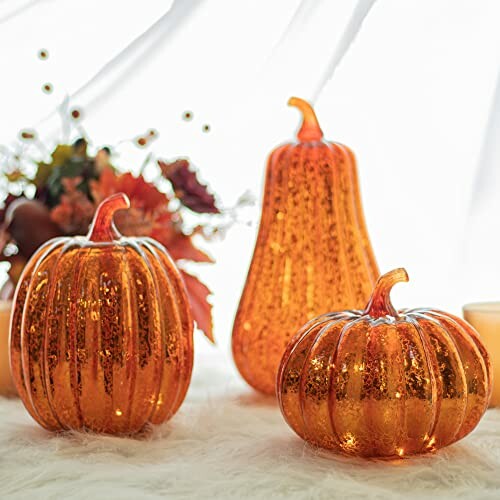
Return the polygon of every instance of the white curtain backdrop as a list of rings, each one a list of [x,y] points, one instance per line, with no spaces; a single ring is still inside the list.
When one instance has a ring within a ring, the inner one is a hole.
[[[35,127],[47,142],[63,138],[57,111],[68,95],[69,106],[80,106],[84,113],[83,127],[95,145],[114,144],[154,127],[161,133],[151,149],[162,157],[189,156],[227,207],[248,189],[260,197],[266,156],[275,145],[293,138],[300,117],[285,103],[292,94],[313,100],[326,138],[348,144],[358,156],[364,206],[372,242],[382,271],[405,265],[412,282],[395,290],[394,301],[399,306],[431,305],[459,312],[462,303],[479,299],[500,299],[499,229],[500,189],[499,163],[500,91],[494,96],[500,61],[500,2],[493,0],[359,0],[257,0],[250,2],[229,0],[127,1],[0,0],[0,143],[12,144],[20,128]],[[259,211],[255,208],[253,226],[235,225],[225,240],[207,246],[218,263],[197,268],[214,292],[215,335],[225,347],[252,252]],[[146,153],[124,144],[115,162],[126,168],[137,169]],[[45,82],[54,84],[54,92],[48,96],[40,90]],[[49,50],[49,59],[41,62],[36,53],[43,48]],[[193,121],[181,120],[184,110],[193,111]],[[201,131],[206,123],[212,128],[208,134]]]

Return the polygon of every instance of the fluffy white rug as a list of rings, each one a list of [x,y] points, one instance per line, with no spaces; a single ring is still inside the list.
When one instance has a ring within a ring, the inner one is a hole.
[[[313,449],[296,437],[284,422],[274,401],[260,397],[245,386],[236,374],[227,355],[203,349],[197,355],[194,379],[187,398],[179,413],[169,422],[139,439],[127,439],[76,433],[53,435],[39,428],[25,412],[20,401],[0,398],[0,499],[25,499],[98,498],[128,499],[177,498],[298,498],[338,499],[447,498],[500,499],[500,410],[490,410],[474,433],[461,442],[430,457],[384,462],[351,460]]]

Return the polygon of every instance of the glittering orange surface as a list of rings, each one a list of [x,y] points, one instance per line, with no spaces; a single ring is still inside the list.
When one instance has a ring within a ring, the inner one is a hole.
[[[390,302],[389,291],[395,283],[409,280],[404,269],[397,269],[380,278],[367,308],[363,311],[348,311],[326,314],[307,323],[291,341],[283,358],[278,377],[278,397],[284,417],[298,435],[314,444],[349,454],[370,457],[399,457],[432,451],[457,441],[472,431],[487,408],[492,386],[488,355],[475,330],[462,319],[437,310],[423,309],[396,311]]]
[[[252,261],[234,324],[232,343],[234,360],[241,374],[251,386],[265,393],[274,394],[278,366],[287,344],[300,325],[324,311],[361,307],[365,305],[378,274],[378,270],[366,230],[360,198],[355,160],[352,152],[344,145],[324,141],[313,110],[306,102],[293,97],[288,104],[299,107],[305,118],[298,135],[298,142],[281,146],[271,153],[268,161],[260,227]]]
[[[104,200],[98,209],[88,237],[60,238],[52,240],[38,250],[26,267],[17,289],[11,327],[11,362],[13,378],[19,394],[29,412],[38,423],[49,430],[85,428],[105,433],[131,433],[141,430],[148,422],[160,423],[171,417],[182,403],[190,381],[193,357],[192,337],[193,325],[183,283],[175,266],[163,247],[150,238],[126,238],[119,235],[112,221],[113,213],[128,206],[128,198],[121,193]]]

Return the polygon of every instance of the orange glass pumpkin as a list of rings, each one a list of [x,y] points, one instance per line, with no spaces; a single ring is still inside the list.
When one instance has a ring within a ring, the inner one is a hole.
[[[315,318],[303,327],[290,343],[281,363],[277,385],[279,402],[286,421],[299,436],[316,445],[353,455],[372,457],[399,457],[432,451],[457,441],[472,431],[487,408],[492,388],[488,355],[475,330],[462,319],[440,311],[429,309],[395,310],[390,301],[389,292],[395,283],[409,280],[405,269],[397,269],[381,277],[365,310],[336,312]]]
[[[355,158],[351,150],[344,145],[323,141],[323,135],[311,105],[300,99],[291,97],[289,104],[298,108],[303,114],[303,124],[298,133],[298,142],[283,145],[272,152],[268,160],[261,221],[253,258],[234,324],[232,342],[233,357],[242,376],[254,388],[265,393],[274,394],[279,363],[288,342],[301,324],[327,310],[364,307],[378,275],[378,270],[366,229],[360,198]]]
[[[157,242],[149,238],[121,237],[113,222],[113,212],[130,206],[126,195],[119,193],[104,200],[98,208],[88,237],[58,238],[49,241],[37,251],[27,265],[17,287],[11,327],[10,350],[12,375],[18,392],[30,414],[41,425],[48,430],[85,429],[107,433],[131,433],[139,431],[148,423],[158,424],[167,420],[177,411],[185,396],[190,380],[193,358],[192,334],[193,324],[184,286],[178,270],[164,248]]]

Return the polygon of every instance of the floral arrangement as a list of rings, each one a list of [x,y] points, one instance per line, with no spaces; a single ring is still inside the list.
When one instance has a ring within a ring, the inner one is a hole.
[[[106,197],[117,192],[124,192],[131,199],[131,209],[118,213],[115,222],[121,233],[127,236],[150,236],[165,246],[180,269],[186,285],[193,314],[199,328],[213,341],[211,307],[208,299],[211,291],[198,278],[186,270],[186,262],[213,262],[211,258],[196,245],[196,235],[209,237],[217,231],[213,218],[222,216],[214,196],[199,179],[196,171],[187,159],[155,162],[156,177],[147,181],[143,171],[137,176],[127,173],[120,173],[111,163],[110,149],[102,148],[93,157],[87,153],[87,140],[80,138],[71,145],[62,144],[53,149],[49,162],[31,162],[31,167],[23,168],[24,159],[18,155],[14,167],[0,166],[0,261],[10,262],[9,279],[1,293],[4,298],[12,295],[16,283],[27,260],[42,243],[55,236],[85,234],[98,204]],[[186,223],[187,219],[195,219],[195,225]],[[21,138],[25,140],[35,140],[34,136]],[[153,137],[155,130],[148,132]]]

